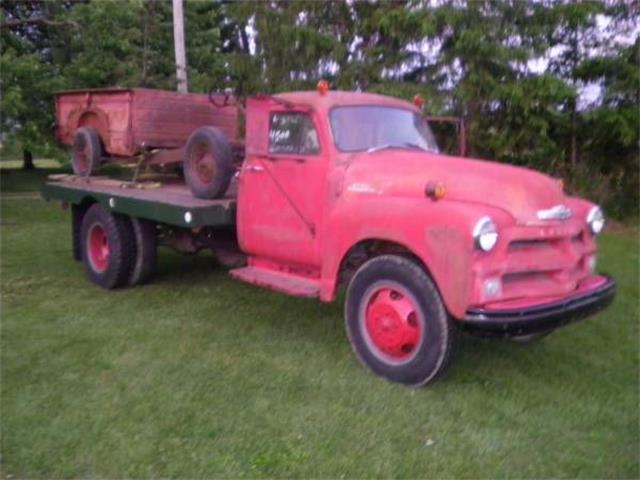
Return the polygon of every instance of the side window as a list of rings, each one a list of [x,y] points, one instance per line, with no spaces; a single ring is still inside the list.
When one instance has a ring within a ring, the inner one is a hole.
[[[298,154],[309,155],[318,154],[320,150],[318,136],[312,120],[308,114],[299,112],[276,112],[271,115],[269,134],[269,152],[277,154]]]

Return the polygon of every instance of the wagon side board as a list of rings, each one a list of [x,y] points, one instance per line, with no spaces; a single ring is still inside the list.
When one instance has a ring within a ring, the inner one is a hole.
[[[148,189],[122,188],[122,182],[110,180],[93,182],[49,181],[42,186],[41,193],[46,200],[57,200],[74,205],[79,205],[96,202],[113,212],[184,228],[219,227],[231,226],[235,224],[236,204],[235,198],[230,197],[217,200],[203,200],[192,197],[186,186],[182,185],[161,186]]]

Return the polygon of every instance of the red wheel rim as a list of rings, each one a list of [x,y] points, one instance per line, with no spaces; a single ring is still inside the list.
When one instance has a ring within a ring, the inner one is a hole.
[[[368,289],[364,297],[363,306],[361,310],[361,323],[364,327],[365,340],[374,354],[379,358],[388,363],[404,363],[409,361],[416,355],[422,340],[424,323],[415,297],[399,284],[392,282],[377,282]]]
[[[214,179],[216,171],[214,156],[206,145],[200,145],[194,152],[193,162],[194,168],[198,181],[205,185],[209,185]]]
[[[90,227],[87,242],[87,250],[90,263],[93,270],[99,273],[104,272],[108,266],[110,251],[108,240],[104,228],[99,224],[95,224]]]

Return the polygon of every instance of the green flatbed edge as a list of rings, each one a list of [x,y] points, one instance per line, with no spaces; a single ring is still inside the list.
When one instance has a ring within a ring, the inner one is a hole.
[[[98,181],[90,183],[83,183],[65,180],[50,180],[43,184],[40,194],[47,200],[57,200],[76,205],[95,202],[114,212],[176,226],[188,228],[231,226],[235,224],[236,210],[236,198],[225,198],[217,200],[198,199],[184,193],[185,187],[179,188],[162,186],[150,190],[127,188],[121,188],[111,185],[106,186]]]

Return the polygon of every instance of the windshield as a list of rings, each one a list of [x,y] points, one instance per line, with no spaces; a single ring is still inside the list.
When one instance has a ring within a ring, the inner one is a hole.
[[[403,148],[418,149],[436,153],[439,152],[435,139],[428,125],[418,113],[408,109],[378,106],[346,106],[333,108],[330,113],[330,121],[333,138],[338,149],[345,152],[368,151],[373,151],[386,148]]]

